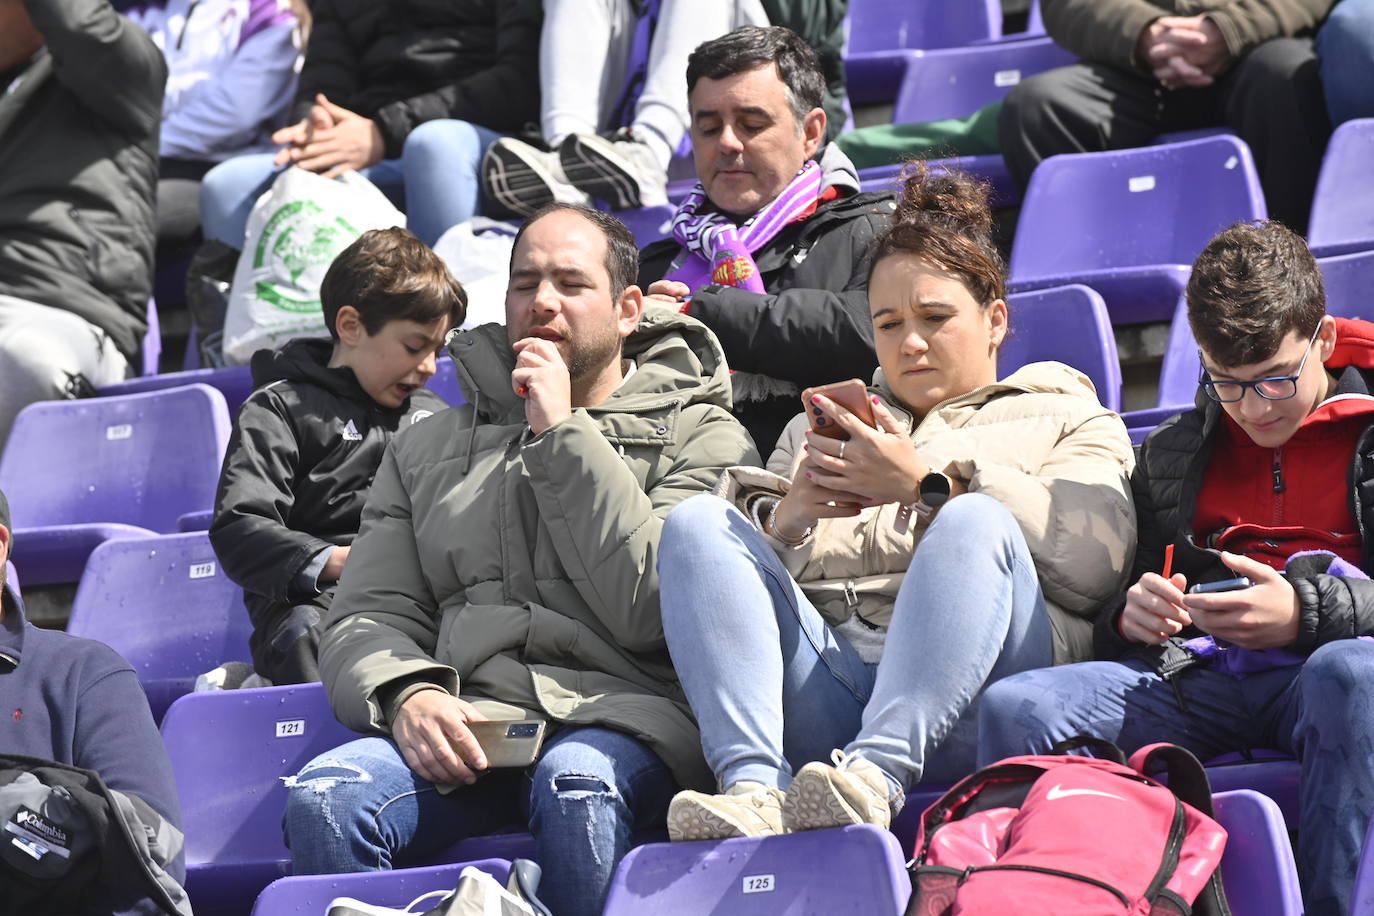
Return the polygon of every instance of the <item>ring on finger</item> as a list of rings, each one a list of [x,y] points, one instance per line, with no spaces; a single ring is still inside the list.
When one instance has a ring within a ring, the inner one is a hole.
[[[847,444],[845,440],[841,440],[839,445],[838,460],[844,460],[844,455],[846,444]]]

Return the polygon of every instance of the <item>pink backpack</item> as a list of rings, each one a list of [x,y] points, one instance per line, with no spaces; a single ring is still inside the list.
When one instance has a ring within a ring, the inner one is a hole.
[[[1013,914],[1172,916],[1179,914],[1230,916],[1218,870],[1227,833],[1212,817],[1210,788],[1202,765],[1188,750],[1159,743],[1141,749],[1128,761],[1115,745],[1089,738],[1075,738],[1054,747],[1055,753],[1086,745],[1113,755],[1115,761],[1076,756],[1017,756],[987,766],[959,782],[923,814],[911,868],[913,891],[906,916],[1007,916]],[[1168,787],[1144,774],[1160,765],[1168,771]]]

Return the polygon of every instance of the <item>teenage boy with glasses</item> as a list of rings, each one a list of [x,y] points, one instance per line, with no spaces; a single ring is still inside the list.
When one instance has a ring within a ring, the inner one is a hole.
[[[1374,324],[1328,317],[1319,268],[1300,237],[1276,222],[1233,225],[1210,242],[1195,264],[1187,291],[1190,323],[1201,348],[1203,371],[1197,407],[1169,420],[1146,439],[1132,482],[1140,529],[1131,587],[1099,615],[1095,641],[1097,661],[1027,672],[991,685],[980,711],[980,764],[1021,753],[1042,753],[1061,739],[1083,732],[1111,740],[1129,751],[1158,740],[1179,743],[1205,759],[1248,748],[1278,748],[1302,760],[1298,860],[1308,915],[1347,913],[1366,826],[1374,803],[1374,642],[1356,638],[1374,633],[1374,536],[1374,488]],[[1242,577],[1252,580],[1248,588],[1191,595],[1190,586]]]

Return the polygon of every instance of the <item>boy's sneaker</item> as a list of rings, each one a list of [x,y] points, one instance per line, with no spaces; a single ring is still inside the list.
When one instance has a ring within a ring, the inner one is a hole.
[[[784,832],[782,824],[782,805],[784,793],[780,790],[752,782],[742,782],[731,786],[723,796],[687,790],[677,793],[671,801],[667,817],[667,824],[670,840],[677,841],[716,840],[725,838],[777,835]]]
[[[632,209],[667,204],[666,172],[660,165],[649,146],[639,140],[626,128],[607,138],[595,135],[571,134],[561,143],[558,152],[564,174],[573,185],[595,198],[606,201],[616,210]]]
[[[782,808],[783,824],[788,833],[861,824],[872,824],[885,829],[890,826],[891,810],[888,800],[889,784],[884,774],[876,765],[861,757],[845,755],[841,750],[832,751],[833,766],[818,762],[808,763],[797,773],[785,796]]]
[[[486,196],[517,215],[528,218],[540,208],[555,201],[588,205],[592,202],[587,194],[572,185],[565,177],[558,153],[540,151],[530,144],[511,138],[502,138],[491,144],[483,158],[481,168],[483,190]]]

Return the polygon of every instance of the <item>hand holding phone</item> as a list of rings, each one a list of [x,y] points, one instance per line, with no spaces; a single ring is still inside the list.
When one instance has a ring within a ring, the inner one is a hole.
[[[469,723],[468,728],[480,746],[486,758],[487,768],[524,767],[533,764],[537,758],[545,736],[546,722],[539,720],[486,720]]]

